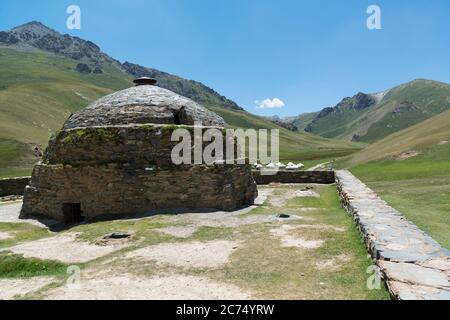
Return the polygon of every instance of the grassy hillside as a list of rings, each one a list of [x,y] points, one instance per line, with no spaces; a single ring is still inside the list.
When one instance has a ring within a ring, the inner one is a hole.
[[[369,106],[340,108],[339,105],[325,115],[316,117],[310,128],[311,132],[329,138],[336,138],[348,140],[356,139],[358,141],[367,142],[371,143],[379,140],[391,134],[411,126],[447,110],[450,109],[450,85],[434,81],[419,79],[394,88],[384,93],[371,95],[377,102]],[[351,98],[345,98],[349,101],[354,101],[355,97]],[[344,98],[343,103],[347,102]]]
[[[74,70],[78,61],[37,50],[26,52],[0,47],[0,177],[29,174],[34,163],[40,159],[35,154],[36,147],[42,151],[52,133],[59,129],[69,114],[78,110],[97,98],[112,92],[132,85],[132,77],[108,62],[102,65],[103,74],[82,74]],[[204,105],[222,115],[231,126],[249,128],[279,128],[281,132],[282,155],[283,159],[301,161],[319,159],[326,156],[336,157],[346,155],[357,150],[359,146],[351,143],[334,141],[302,133],[294,133],[277,126],[270,121],[243,111],[222,108],[210,105]]]
[[[131,78],[121,71],[109,65],[105,65],[103,74],[82,75],[74,70],[76,62],[70,59],[62,58],[40,51],[28,52],[23,52],[6,48],[0,48],[0,172],[0,176],[9,175],[20,175],[29,172],[31,167],[38,159],[34,154],[33,150],[36,146],[41,149],[46,145],[51,134],[60,128],[65,119],[73,112],[85,106],[89,102],[111,92],[129,86]]]
[[[339,161],[339,166],[349,168],[356,175],[382,196],[387,202],[401,212],[444,246],[450,249],[450,199],[450,110],[409,128],[393,134],[361,151]]]
[[[444,142],[450,141],[450,110],[413,126],[393,134],[371,145],[347,158],[341,160],[342,165],[350,167],[357,165],[380,160],[393,160],[408,157],[408,153],[411,155],[424,153],[433,155],[436,151],[439,156],[441,154],[437,150],[449,148],[449,144]],[[440,160],[450,160],[448,158],[437,156],[433,159],[433,163]],[[393,162],[398,164],[398,161]]]
[[[220,108],[211,107],[210,109],[222,116],[231,127],[238,128],[249,128],[260,129],[271,128],[280,130],[280,159],[285,162],[297,162],[302,161],[306,165],[310,165],[327,160],[341,157],[358,151],[363,145],[344,141],[327,139],[314,135],[302,132],[296,132],[290,131],[279,126],[266,118],[257,116],[244,111],[237,111]]]

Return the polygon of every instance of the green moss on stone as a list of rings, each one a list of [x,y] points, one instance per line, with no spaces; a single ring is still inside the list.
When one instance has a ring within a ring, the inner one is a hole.
[[[82,129],[77,129],[75,132],[75,133],[78,137],[82,137],[86,136],[86,131]]]
[[[158,129],[154,126],[150,125],[142,125],[140,128],[148,132],[156,132],[157,130]]]
[[[116,145],[122,142],[122,137],[121,137],[119,129],[115,128],[88,128],[84,129],[78,129],[70,131],[63,132],[64,137],[58,136],[62,144],[75,144],[80,141],[92,141],[99,142],[97,141],[108,142],[112,142],[116,144]]]
[[[163,134],[170,134],[174,131],[178,129],[185,129],[189,131],[189,132],[193,132],[194,130],[193,126],[183,125],[167,125],[162,127]]]

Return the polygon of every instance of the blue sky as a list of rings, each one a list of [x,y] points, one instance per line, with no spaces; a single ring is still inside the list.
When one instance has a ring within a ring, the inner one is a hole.
[[[308,1],[292,0],[107,0],[34,1],[0,0],[0,31],[37,19],[60,32],[75,35],[95,42],[109,55],[121,61],[130,61],[203,82],[236,102],[251,112],[266,115],[294,115],[334,105],[344,97],[359,92],[377,92],[417,78],[427,78],[450,83],[450,0],[392,0],[386,1],[370,0],[312,0]],[[66,25],[66,8],[73,3],[81,7],[81,30],[67,30]],[[375,4],[381,8],[382,30],[370,30],[366,28],[367,6]],[[254,102],[272,100],[267,104],[283,108],[257,109]]]

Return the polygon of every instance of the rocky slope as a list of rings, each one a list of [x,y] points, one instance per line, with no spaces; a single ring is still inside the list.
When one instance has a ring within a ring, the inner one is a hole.
[[[34,21],[29,23],[16,27],[6,32],[0,32],[0,43],[18,48],[35,48],[67,57],[76,60],[85,61],[91,65],[98,66],[106,62],[115,64],[120,67],[120,63],[102,52],[98,46],[92,42],[84,40],[78,37],[71,36],[67,34],[61,34],[37,21]]]
[[[355,141],[370,142],[375,142],[391,134],[411,126],[445,111],[450,109],[450,85],[445,83],[422,79],[418,79],[383,92],[375,94],[359,93],[352,97],[345,98],[335,106],[322,109],[306,127],[305,131],[329,138],[337,138]]]
[[[371,95],[362,93],[360,92],[354,96],[345,98],[334,107],[329,107],[322,109],[314,119],[306,126],[305,131],[308,132],[313,132],[315,126],[321,119],[326,117],[334,113],[341,113],[349,111],[360,111],[375,105],[377,102],[375,98]]]
[[[157,85],[187,97],[205,106],[220,106],[227,109],[240,110],[244,110],[234,102],[221,95],[212,89],[197,81],[183,79],[183,78],[164,72],[155,69],[143,67],[139,65],[128,62],[122,64],[123,69],[129,74],[135,77],[149,77],[154,78],[158,81]]]
[[[318,114],[318,112],[311,112],[309,113],[304,113],[297,116],[290,116],[282,118],[281,120],[286,123],[290,123],[297,127],[299,131],[303,131]]]
[[[267,119],[268,119],[273,122],[273,123],[293,132],[298,131],[298,127],[291,121],[287,121],[283,118],[278,117],[280,116],[275,115],[271,117],[267,117]]]

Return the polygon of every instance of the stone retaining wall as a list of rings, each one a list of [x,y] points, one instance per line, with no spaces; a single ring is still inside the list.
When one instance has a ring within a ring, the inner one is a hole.
[[[263,175],[259,170],[253,170],[253,178],[257,184],[262,185],[273,183],[308,183],[327,184],[331,184],[335,182],[335,175],[334,171],[286,171],[288,170],[279,171],[273,175]]]
[[[450,251],[441,247],[438,243],[409,221],[399,212],[391,207],[374,192],[363,183],[347,171],[336,171],[336,182],[343,206],[354,218],[363,236],[367,247],[375,262],[378,266],[385,280],[392,297],[397,299],[406,300],[450,299]]]
[[[14,178],[0,179],[0,197],[6,196],[17,195],[22,195],[24,194],[24,190],[26,186],[29,182],[30,181],[30,177],[21,177],[19,178]]]
[[[40,164],[35,166],[31,183],[26,189],[21,217],[25,218],[37,215],[44,215],[60,221],[64,220],[63,204],[70,203],[79,204],[85,218],[89,219],[101,215],[123,215],[144,213],[160,209],[185,209],[202,208],[226,210],[234,210],[242,206],[251,205],[257,194],[256,184],[251,176],[251,171],[248,165],[220,165],[214,166],[198,165],[192,166],[188,165],[166,170],[155,168],[134,168],[129,166],[114,164],[76,167],[68,165],[48,165]]]
[[[246,205],[252,205],[257,193],[256,184],[252,177],[250,164],[229,165],[218,162],[214,165],[177,164],[172,161],[172,151],[188,163],[198,161],[194,153],[198,148],[194,144],[203,143],[202,151],[211,145],[203,135],[208,133],[215,143],[208,154],[220,152],[234,159],[238,156],[238,145],[236,139],[223,135],[223,129],[208,131],[212,127],[193,127],[177,125],[131,124],[130,125],[77,128],[60,131],[52,138],[40,164],[35,166],[30,184],[25,191],[21,217],[45,216],[69,223],[102,215],[122,215],[144,213],[155,210],[178,209],[217,209],[230,211]],[[228,148],[235,153],[232,155],[227,154]],[[180,137],[173,136],[175,129]],[[184,142],[180,148],[179,139]]]

